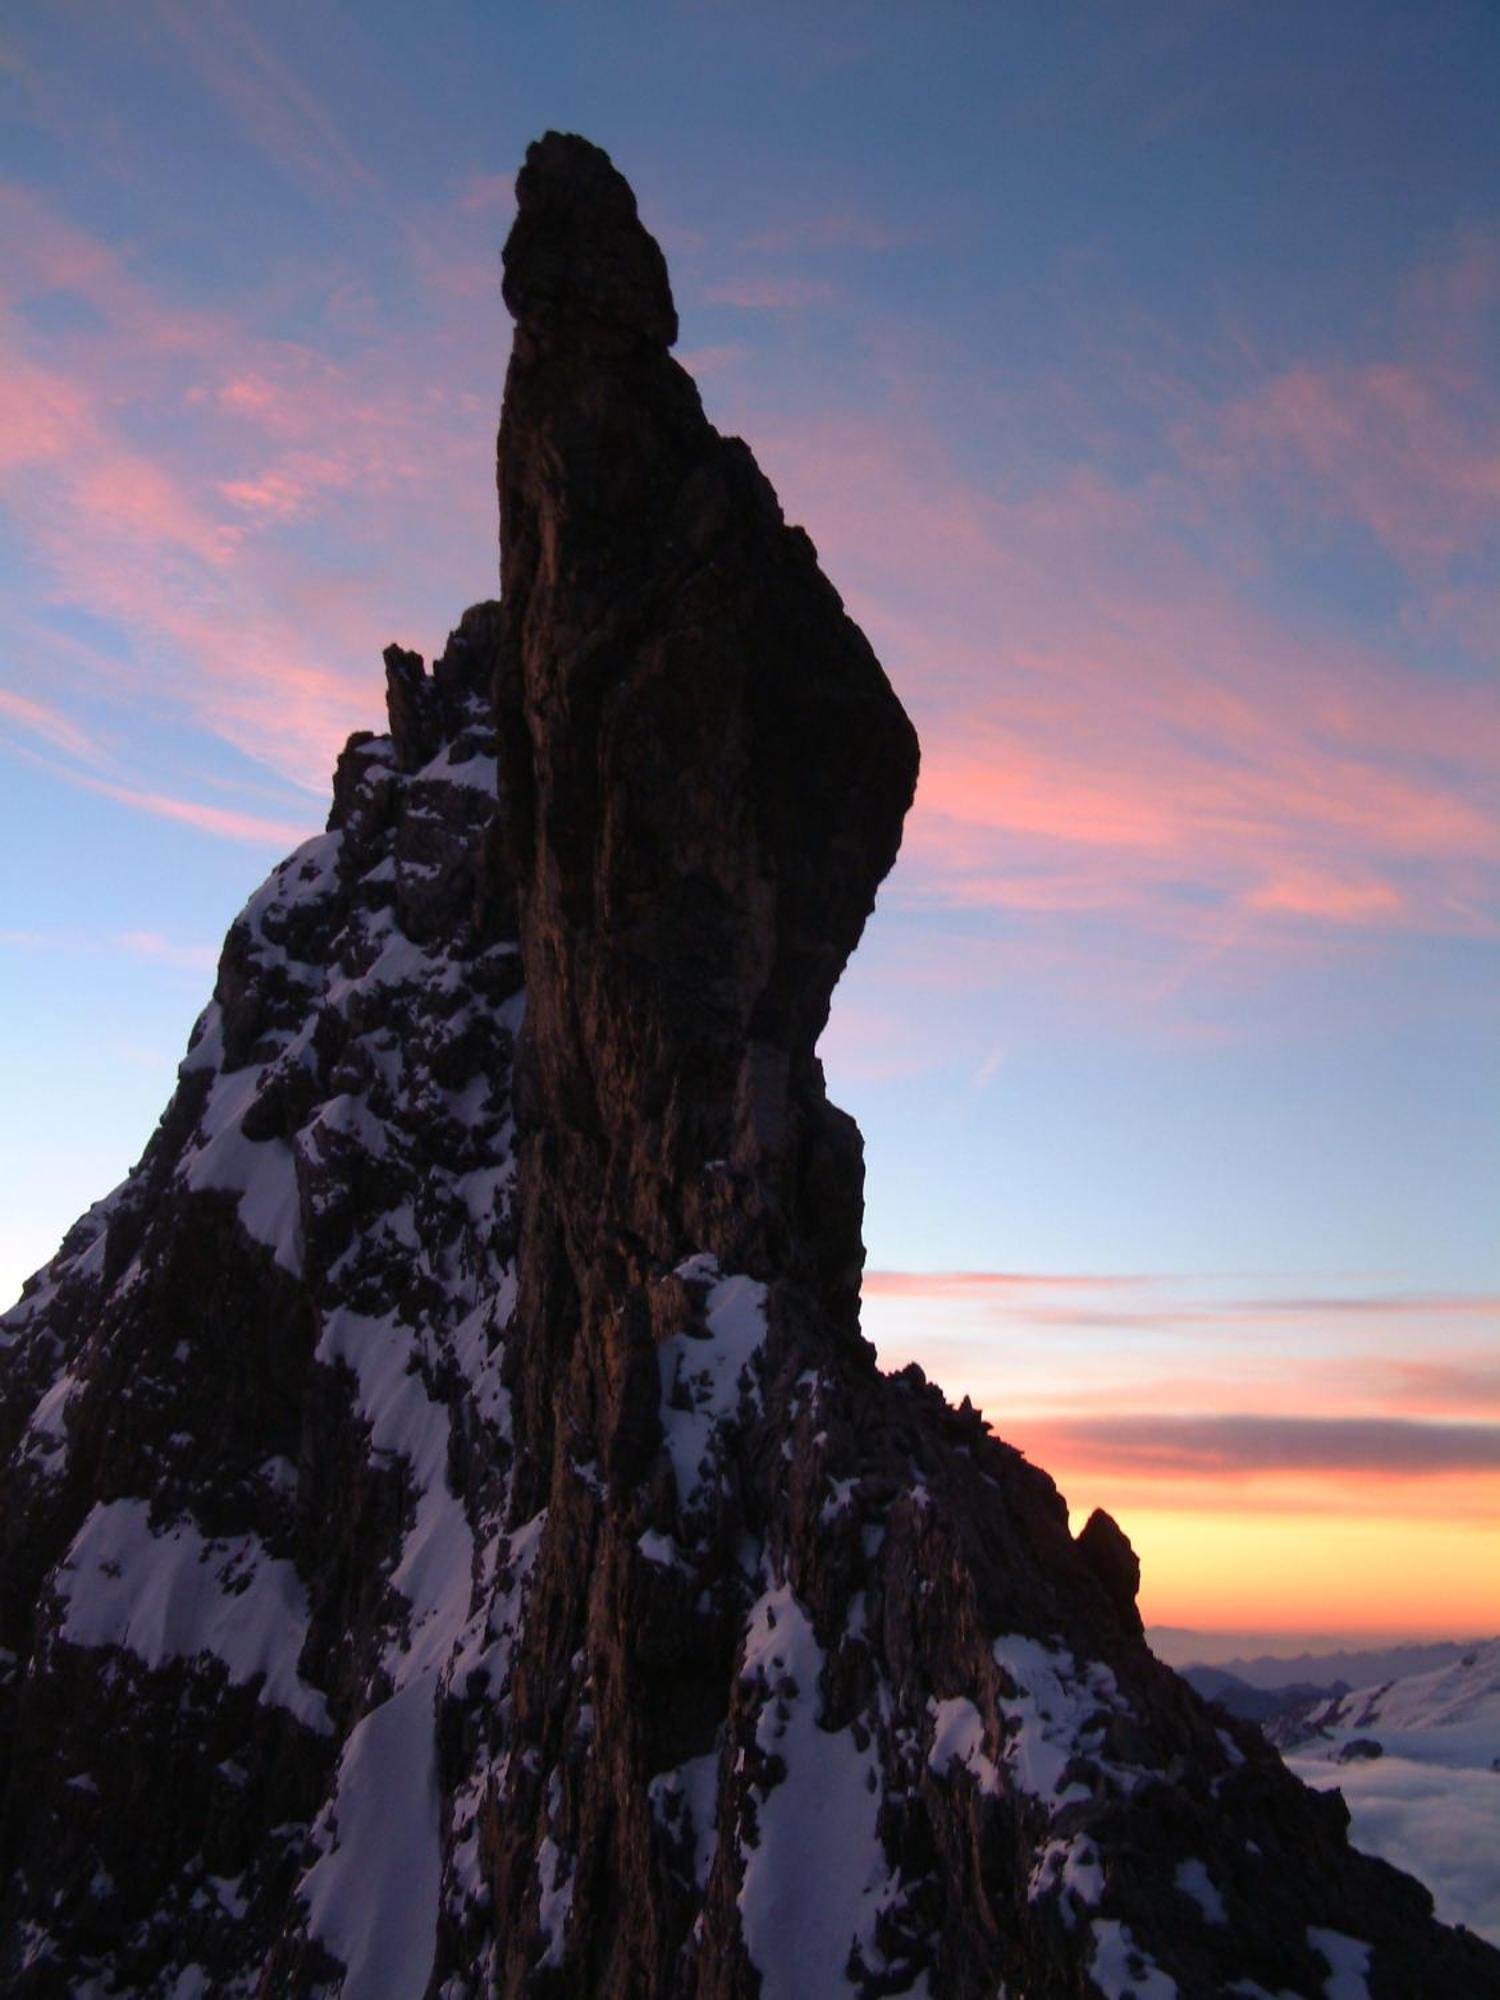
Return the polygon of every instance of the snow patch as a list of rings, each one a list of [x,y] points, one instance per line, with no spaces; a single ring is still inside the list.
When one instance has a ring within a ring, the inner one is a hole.
[[[759,1396],[752,1365],[766,1340],[765,1284],[740,1274],[717,1278],[718,1264],[703,1252],[678,1265],[675,1275],[694,1282],[712,1281],[705,1304],[706,1334],[682,1333],[670,1337],[657,1349],[661,1385],[660,1416],[681,1505],[690,1507],[701,1490],[716,1431],[736,1416],[745,1396]]]
[[[716,1749],[652,1778],[647,1792],[657,1820],[682,1830],[681,1817],[685,1810],[692,1839],[694,1879],[699,1890],[705,1890],[717,1845],[717,1796],[719,1757]]]
[[[567,1921],[571,1912],[574,1886],[574,1871],[549,1833],[538,1850],[537,1867],[539,1887],[538,1916],[539,1926],[549,1942],[539,1962],[539,1967],[557,1967],[562,1961]]]
[[[346,1965],[340,2000],[386,2000],[425,1992],[435,1951],[441,1868],[440,1807],[437,1777],[434,1676],[428,1674],[406,1686],[355,1724],[340,1755],[334,1794],[324,1819],[331,1820],[332,1845],[304,1876],[299,1890],[308,1905],[308,1931]]]
[[[240,1224],[253,1239],[271,1249],[276,1262],[295,1276],[302,1270],[299,1199],[292,1147],[280,1138],[248,1139],[242,1129],[243,1120],[259,1092],[262,1070],[254,1064],[216,1075],[201,1117],[198,1137],[185,1154],[184,1179],[193,1191],[225,1191],[237,1194]],[[183,1067],[218,1067],[222,1060],[222,1028],[216,1007],[209,1011],[217,1018]]]
[[[1370,2000],[1367,1976],[1371,1951],[1369,1944],[1333,1930],[1309,1927],[1307,1935],[1309,1945],[1322,1956],[1330,1969],[1323,1988],[1324,2000]]]
[[[1128,1926],[1114,1920],[1096,1919],[1092,1922],[1094,1953],[1089,1970],[1090,1979],[1106,2000],[1177,2000],[1177,1983],[1137,1947]]]
[[[1079,1833],[1068,1839],[1054,1839],[1045,1845],[1032,1869],[1028,1885],[1028,1900],[1034,1902],[1048,1893],[1057,1896],[1059,1911],[1066,1927],[1073,1930],[1077,1921],[1075,1901],[1086,1909],[1098,1905],[1104,1890],[1104,1872],[1095,1843],[1087,1834]]]
[[[417,1497],[414,1518],[390,1581],[410,1602],[409,1632],[404,1642],[388,1652],[386,1663],[399,1688],[445,1662],[469,1616],[472,1599],[473,1535],[461,1502],[448,1490],[447,1467],[451,1424],[447,1408],[429,1397],[420,1369],[419,1335],[390,1315],[378,1320],[342,1310],[329,1316],[316,1355],[325,1363],[343,1362],[357,1377],[357,1409],[369,1425],[372,1449],[405,1459]]]
[[[761,1597],[749,1619],[740,1676],[760,1682],[765,1696],[756,1722],[755,1741],[762,1753],[782,1760],[786,1776],[755,1797],[759,1842],[745,1853],[739,1905],[747,1950],[761,1977],[762,2000],[796,2000],[848,1990],[846,1967],[854,1942],[868,1949],[876,1917],[894,1898],[895,1889],[876,1825],[880,1795],[874,1752],[859,1749],[852,1730],[829,1731],[820,1724],[819,1681],[824,1659],[806,1612],[785,1583]]]
[[[996,1765],[983,1751],[984,1725],[978,1710],[967,1698],[957,1697],[940,1701],[929,1699],[929,1711],[934,1719],[934,1735],[928,1758],[928,1767],[941,1776],[956,1759],[973,1773],[982,1792],[989,1795],[999,1794],[1000,1786]]]
[[[331,1727],[323,1695],[302,1681],[296,1669],[310,1614],[294,1564],[268,1556],[256,1536],[209,1540],[188,1520],[179,1520],[159,1534],[151,1531],[147,1501],[129,1499],[95,1505],[55,1575],[55,1585],[65,1609],[59,1636],[76,1646],[121,1646],[154,1670],[173,1660],[210,1655],[224,1664],[233,1685],[261,1679],[258,1700],[287,1710],[308,1727],[327,1734]]]
[[[1227,1923],[1227,1913],[1222,1894],[1212,1880],[1202,1860],[1188,1859],[1179,1864],[1175,1877],[1175,1886],[1195,1903],[1208,1923],[1220,1925]]]
[[[1096,1758],[1103,1739],[1100,1711],[1118,1701],[1117,1683],[1109,1669],[1095,1662],[1077,1667],[1068,1648],[1051,1647],[1024,1635],[1008,1635],[993,1642],[992,1655],[1016,1687],[1015,1696],[998,1698],[1010,1726],[1003,1757],[1019,1787],[1055,1809],[1090,1796],[1086,1785],[1063,1783],[1067,1766],[1078,1755]],[[1132,1774],[1111,1768],[1111,1773],[1126,1791],[1134,1784]]]

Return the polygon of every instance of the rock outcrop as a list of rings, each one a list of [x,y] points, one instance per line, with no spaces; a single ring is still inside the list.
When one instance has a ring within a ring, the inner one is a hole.
[[[1323,1994],[1500,1995],[1500,1955],[1436,1924],[1419,1885],[1348,1848],[1340,1806],[1297,1785],[1254,1730],[1210,1709],[1144,1645],[1129,1541],[1102,1515],[1075,1542],[1053,1483],[912,1370],[884,1377],[858,1331],[862,1166],[857,1129],[827,1101],[814,1049],[835,984],[895,855],[916,775],[916,739],[881,669],[741,442],[717,435],[670,349],[677,325],[664,264],[621,177],[586,141],[550,135],[527,155],[504,281],[517,328],[500,433],[502,600],[468,612],[433,671],[397,647],[386,653],[390,734],[352,739],[338,767],[329,830],[286,861],[234,925],[172,1102],[137,1171],[79,1224],[0,1330],[1,1984],[15,1993],[674,1997]]]

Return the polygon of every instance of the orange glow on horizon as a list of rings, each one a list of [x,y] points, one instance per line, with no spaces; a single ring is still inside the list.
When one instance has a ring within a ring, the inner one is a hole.
[[[865,1278],[866,1325],[887,1368],[916,1357],[954,1400],[969,1393],[999,1436],[1057,1483],[1076,1531],[1096,1505],[1111,1513],[1130,1538],[1142,1563],[1141,1611],[1147,1623],[1210,1632],[1367,1636],[1466,1639],[1500,1633],[1500,1377],[1486,1333],[1498,1314],[1493,1294],[1271,1296],[1205,1291],[1159,1274],[874,1271]],[[1232,1358],[1207,1364],[1202,1345],[1231,1327],[1238,1331]]]
[[[1353,1634],[1374,1631],[1419,1637],[1480,1638],[1500,1632],[1500,1520],[1462,1527],[1449,1520],[1411,1520],[1388,1514],[1345,1517],[1125,1510],[1120,1521],[1142,1562],[1141,1611],[1147,1623],[1200,1629]]]

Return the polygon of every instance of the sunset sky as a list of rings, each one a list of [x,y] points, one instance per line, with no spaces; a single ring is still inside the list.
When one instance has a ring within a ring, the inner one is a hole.
[[[1471,1635],[1500,1629],[1500,150],[1500,18],[1492,4],[864,5],[92,4],[44,0],[0,17],[0,752],[3,762],[0,1288],[11,1294],[149,1136],[233,913],[276,858],[323,823],[332,758],[347,731],[380,724],[384,643],[435,650],[464,605],[496,589],[493,433],[509,333],[496,282],[516,165],[542,129],[579,129],[612,151],[670,258],[688,365],[717,424],[746,437],[876,647],[923,738],[923,778],[900,861],[837,1000],[823,1055],[868,1144],[867,1329],[892,1364],[914,1358],[1054,1473],[1078,1513],[1108,1505],[1142,1552],[1148,1621],[1238,1632]]]

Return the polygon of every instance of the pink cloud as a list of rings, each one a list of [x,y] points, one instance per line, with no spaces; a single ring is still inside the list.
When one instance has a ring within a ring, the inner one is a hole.
[[[1145,1274],[1075,1274],[975,1271],[913,1272],[871,1269],[863,1275],[862,1291],[865,1296],[911,1298],[927,1300],[1005,1300],[1014,1296],[1026,1300],[1039,1291],[1082,1291],[1149,1286],[1160,1281]]]
[[[128,931],[105,937],[96,932],[47,932],[0,930],[0,948],[32,953],[63,953],[96,956],[120,952],[200,975],[215,970],[219,954],[211,945],[177,943],[158,931]]]
[[[1480,549],[1500,521],[1500,407],[1479,378],[1455,380],[1402,362],[1386,361],[1357,366],[1337,362],[1288,368],[1229,405],[1219,416],[1218,439],[1230,465],[1272,480],[1290,505],[1340,521],[1357,521],[1402,562],[1424,566]]]
[[[0,479],[26,467],[54,461],[74,448],[86,425],[86,398],[77,386],[10,347],[0,374]]]
[[[1273,879],[1250,893],[1246,900],[1250,909],[1280,912],[1316,920],[1359,925],[1401,922],[1406,914],[1406,898],[1390,883],[1370,878],[1358,882],[1302,872]]]
[[[478,323],[463,322],[470,347],[422,325],[392,327],[336,364],[305,346],[259,334],[252,318],[199,320],[135,280],[112,251],[94,244],[34,196],[0,188],[0,205],[18,225],[15,257],[0,278],[0,377],[16,404],[0,455],[0,491],[23,534],[33,586],[57,605],[80,607],[121,636],[113,655],[86,653],[44,628],[25,665],[40,677],[64,659],[67,674],[48,694],[58,712],[92,689],[195,720],[320,793],[337,748],[350,729],[377,719],[380,648],[394,636],[431,645],[464,604],[493,586],[493,498],[486,398],[468,387],[496,370]],[[62,281],[83,291],[98,318],[41,347],[18,306]],[[442,603],[438,630],[411,627],[411,590]],[[148,457],[131,435],[142,417],[161,441]],[[392,574],[388,552],[399,545],[410,557],[402,575]]]
[[[50,705],[5,688],[0,688],[0,714],[58,750],[83,762],[96,763],[101,755],[100,748],[93,738],[73,720]]]
[[[980,488],[948,462],[924,430],[885,419],[817,423],[773,432],[763,454],[793,517],[813,520],[824,555],[916,715],[925,751],[902,877],[909,896],[1061,914],[1113,910],[1216,948],[1283,948],[1288,926],[1440,929],[1489,935],[1484,888],[1500,858],[1500,821],[1491,780],[1500,758],[1500,716],[1476,680],[1411,672],[1395,648],[1381,653],[1339,638],[1297,634],[1184,545],[1176,527],[1199,470],[1184,470],[1172,489],[1111,487],[1099,474],[1061,477],[1019,498]],[[1208,935],[1203,890],[1221,913]]]

